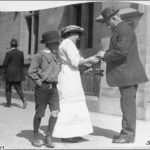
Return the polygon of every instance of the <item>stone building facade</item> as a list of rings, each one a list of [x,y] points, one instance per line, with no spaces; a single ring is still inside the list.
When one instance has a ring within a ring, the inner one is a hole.
[[[129,23],[135,31],[137,35],[139,51],[140,57],[143,64],[147,73],[148,77],[150,76],[150,50],[150,6],[139,4],[127,2],[89,2],[91,3],[76,4],[67,6],[59,7],[36,11],[16,12],[0,12],[0,75],[2,75],[2,64],[6,51],[9,50],[9,41],[13,38],[17,38],[19,42],[19,49],[24,52],[25,60],[25,66],[26,80],[23,84],[24,90],[32,91],[34,87],[34,83],[28,78],[27,73],[28,68],[31,60],[34,55],[38,50],[42,48],[42,45],[39,43],[42,33],[48,30],[58,30],[60,34],[61,28],[67,25],[74,24],[82,26],[86,32],[85,36],[81,39],[80,48],[82,53],[85,58],[96,53],[101,48],[107,49],[109,44],[109,40],[111,33],[105,26],[99,23],[95,22],[95,19],[100,13],[103,8],[110,6],[118,7],[122,18]],[[119,100],[120,96],[117,88],[112,88],[108,86],[106,81],[105,76],[101,78],[95,75],[82,75],[82,79],[83,85],[87,98],[87,103],[90,111],[108,114],[117,115],[121,115],[120,104]],[[150,120],[150,83],[148,82],[143,84],[139,85],[137,96],[137,119]],[[2,90],[5,86],[4,81],[0,80],[0,86]],[[102,61],[100,66],[105,72],[105,63]]]

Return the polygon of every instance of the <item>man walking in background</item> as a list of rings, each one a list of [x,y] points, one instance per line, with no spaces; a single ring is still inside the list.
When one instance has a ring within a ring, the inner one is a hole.
[[[123,113],[122,124],[122,129],[119,135],[115,137],[114,138],[112,142],[115,143],[133,143],[135,139],[136,127],[136,96],[138,85],[138,84],[143,83],[148,81],[145,71],[139,57],[136,35],[133,29],[125,22],[121,19],[119,13],[119,9],[115,9],[110,7],[108,7],[103,10],[101,14],[96,20],[104,24],[109,28],[111,29],[113,33],[111,38],[110,41],[109,49],[106,51],[100,51],[97,55],[101,57],[106,63],[107,64],[106,73],[106,77],[108,85],[112,87],[118,87],[120,92],[121,97],[120,101],[122,113]]]
[[[25,80],[25,77],[23,69],[24,67],[24,56],[23,52],[17,49],[18,43],[19,42],[15,39],[12,39],[10,43],[11,48],[9,52],[7,52],[5,57],[4,60],[3,64],[4,70],[4,78],[6,82],[6,87],[5,91],[6,97],[7,102],[6,107],[10,107],[11,105],[12,85],[14,87],[21,99],[23,104],[23,106],[24,110],[27,106],[27,102],[25,101],[25,97],[23,91],[22,92],[21,82]]]

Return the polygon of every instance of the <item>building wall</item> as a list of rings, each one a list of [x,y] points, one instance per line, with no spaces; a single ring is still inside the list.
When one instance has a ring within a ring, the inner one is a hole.
[[[7,12],[1,12],[0,15],[0,66],[2,63],[6,52],[10,47],[9,43],[12,37],[16,37],[18,40],[19,36],[19,18],[15,16],[17,15],[15,13]]]

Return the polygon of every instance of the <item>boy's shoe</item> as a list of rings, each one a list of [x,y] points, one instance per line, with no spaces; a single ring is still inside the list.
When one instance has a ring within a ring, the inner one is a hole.
[[[38,134],[34,134],[32,142],[31,142],[33,146],[37,147],[41,147],[42,145],[42,144],[39,139]]]
[[[25,100],[23,103],[23,109],[26,109],[27,107],[27,102]]]
[[[54,148],[55,146],[52,141],[51,137],[49,136],[45,136],[45,146],[49,148]]]

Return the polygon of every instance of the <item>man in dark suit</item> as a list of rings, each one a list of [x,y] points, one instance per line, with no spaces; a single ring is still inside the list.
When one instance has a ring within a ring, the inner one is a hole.
[[[4,75],[6,83],[6,87],[5,91],[6,97],[7,102],[6,107],[10,107],[11,105],[11,100],[12,86],[14,86],[14,87],[21,99],[23,103],[23,108],[25,109],[27,106],[27,102],[25,101],[25,97],[23,91],[22,92],[21,82],[26,79],[25,78],[23,70],[24,64],[24,56],[23,52],[17,49],[18,43],[16,39],[12,39],[10,43],[11,48],[9,52],[7,52],[5,57],[4,60],[3,64],[4,70]]]
[[[112,30],[113,33],[111,38],[110,41],[109,49],[106,51],[101,51],[97,54],[106,62],[107,66],[106,71],[106,78],[109,86],[116,87],[118,87],[121,95],[120,104],[121,102],[121,109],[123,114],[122,123],[122,129],[119,135],[119,136],[114,137],[113,141],[111,142],[116,143],[133,143],[135,139],[136,125],[136,96],[138,85],[139,83],[143,83],[147,81],[148,81],[144,68],[140,60],[138,51],[136,35],[133,29],[125,22],[121,20],[119,13],[119,9],[117,10],[113,8],[109,7],[108,7],[104,9],[99,17],[97,17],[96,21],[103,23]]]

